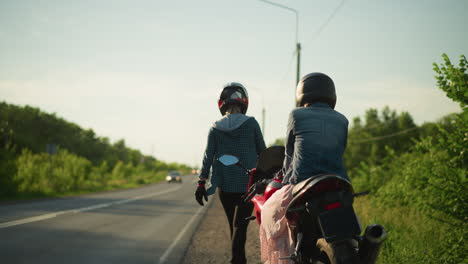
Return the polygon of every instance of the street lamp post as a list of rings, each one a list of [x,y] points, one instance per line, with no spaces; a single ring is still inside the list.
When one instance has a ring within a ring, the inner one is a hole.
[[[250,89],[259,92],[262,98],[262,122],[261,129],[263,137],[265,137],[265,127],[266,117],[265,100],[263,90],[259,89],[255,87],[250,86],[249,90]]]
[[[296,79],[296,86],[299,82],[300,78],[300,67],[301,45],[298,41],[296,44],[297,66]]]
[[[298,39],[299,18],[299,13],[297,10],[287,6],[273,2],[272,2],[265,0],[258,0],[260,1],[277,7],[288,10],[295,13],[296,19],[296,50],[297,62],[296,81],[296,86],[299,82],[300,78],[300,60],[301,46]]]

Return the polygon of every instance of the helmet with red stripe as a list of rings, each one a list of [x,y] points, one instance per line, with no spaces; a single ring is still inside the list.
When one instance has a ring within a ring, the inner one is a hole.
[[[225,85],[222,90],[218,102],[218,107],[220,111],[223,116],[226,114],[226,110],[229,106],[234,104],[239,105],[242,113],[245,114],[247,110],[249,102],[248,98],[248,94],[246,88],[241,84],[236,82],[232,82]]]

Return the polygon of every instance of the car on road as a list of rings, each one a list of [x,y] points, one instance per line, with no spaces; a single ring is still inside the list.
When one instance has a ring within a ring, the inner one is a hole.
[[[168,175],[166,177],[166,182],[169,183],[175,182],[178,183],[182,183],[182,180],[181,173],[177,171],[170,171]]]

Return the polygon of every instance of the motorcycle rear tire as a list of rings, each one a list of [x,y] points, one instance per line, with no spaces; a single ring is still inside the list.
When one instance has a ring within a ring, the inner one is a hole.
[[[332,243],[328,243],[324,238],[317,240],[317,248],[321,251],[320,261],[325,264],[359,264],[359,258],[357,253],[353,246],[352,241],[344,241]]]

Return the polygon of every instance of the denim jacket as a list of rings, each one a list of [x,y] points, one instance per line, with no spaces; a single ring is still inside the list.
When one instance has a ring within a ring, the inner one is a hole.
[[[315,103],[308,107],[302,107],[294,109],[289,116],[286,144],[285,157],[283,168],[285,176],[283,180],[283,184],[296,184],[301,181],[319,174],[329,173],[338,175],[348,180],[349,178],[344,167],[343,156],[347,143],[348,121],[345,116],[331,108],[328,104],[322,103]]]

